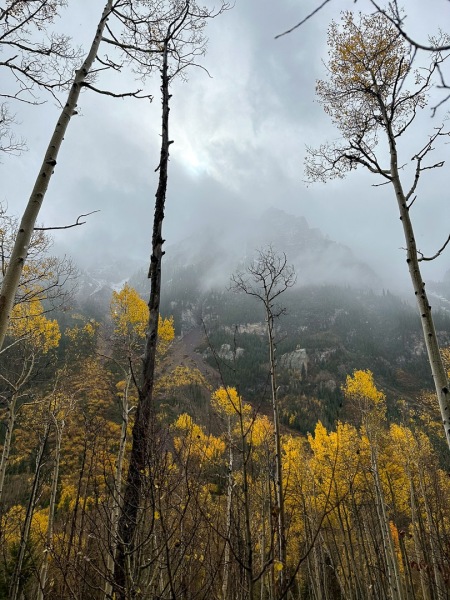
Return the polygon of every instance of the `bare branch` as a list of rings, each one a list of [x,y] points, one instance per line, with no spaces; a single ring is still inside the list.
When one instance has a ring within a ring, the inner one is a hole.
[[[34,227],[35,232],[36,231],[40,231],[57,230],[67,229],[82,225],[86,223],[86,221],[80,221],[80,219],[84,217],[89,216],[95,213],[100,212],[100,210],[96,210],[88,213],[79,215],[77,218],[76,222],[70,225],[63,226],[45,227]]]
[[[391,11],[393,8],[393,14],[383,8],[374,0],[370,0],[372,4],[380,14],[383,14],[397,30],[400,35],[412,46],[420,50],[423,50],[429,52],[441,52],[450,50],[450,43],[445,43],[423,44],[415,40],[407,34],[403,27],[403,20],[400,15],[396,0],[390,4]]]
[[[132,97],[138,99],[148,99],[152,102],[153,96],[150,94],[140,95],[142,91],[141,89],[134,91],[136,92],[116,93],[112,92],[108,90],[102,90],[93,86],[91,83],[85,82],[83,86],[97,93],[104,95],[110,96],[116,98],[123,98]]]
[[[440,256],[450,242],[450,234],[442,247],[436,252],[436,254],[431,257],[426,257],[419,251],[416,252],[421,256],[418,260],[419,262],[424,261],[431,261],[435,259]]]
[[[277,39],[288,34],[289,34],[301,26],[310,19],[316,14],[327,4],[332,0],[324,0],[324,1],[296,25],[287,30],[282,33],[275,36],[275,39]]]

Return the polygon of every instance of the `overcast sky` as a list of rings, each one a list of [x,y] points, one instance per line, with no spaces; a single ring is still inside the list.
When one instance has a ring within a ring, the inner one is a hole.
[[[171,160],[164,236],[168,245],[195,234],[213,221],[230,233],[242,216],[258,215],[272,205],[298,216],[305,216],[311,227],[318,227],[333,240],[347,244],[362,259],[367,261],[392,288],[395,282],[408,284],[402,231],[392,190],[388,187],[371,187],[378,182],[374,176],[357,171],[342,181],[306,186],[303,166],[305,147],[339,137],[314,96],[315,81],[326,73],[322,61],[327,55],[326,34],[331,18],[339,19],[339,11],[350,9],[369,10],[369,0],[332,0],[320,13],[295,32],[275,41],[274,36],[294,24],[320,3],[316,0],[237,0],[233,9],[208,24],[209,50],[203,62],[211,77],[199,69],[190,72],[188,81],[174,84],[171,117]],[[80,113],[70,124],[40,219],[47,226],[73,223],[78,214],[100,210],[82,227],[55,234],[55,241],[73,255],[124,256],[148,260],[159,150],[160,106],[157,76],[145,85],[155,96],[154,102],[111,99],[88,92],[81,96]],[[5,157],[0,167],[0,200],[7,202],[11,213],[22,214],[59,111],[52,102],[36,108],[15,107],[29,151],[20,157]],[[442,170],[425,173],[412,214],[419,249],[428,254],[434,253],[450,233],[449,161]],[[423,41],[443,23],[450,23],[450,3],[443,0],[407,1],[409,31]],[[103,7],[104,0],[80,0],[71,3],[59,27],[71,33],[75,42],[87,47]],[[427,134],[446,117],[444,109],[433,119],[426,108],[402,148],[405,163],[425,144]],[[450,249],[440,260],[424,266],[425,278],[439,279],[450,266]],[[120,92],[138,86],[130,74],[106,82]],[[449,159],[450,145],[437,148],[435,160]]]

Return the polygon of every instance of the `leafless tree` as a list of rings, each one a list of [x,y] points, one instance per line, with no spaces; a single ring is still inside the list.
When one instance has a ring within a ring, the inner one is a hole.
[[[283,567],[280,572],[279,588],[283,590],[286,578],[285,572],[287,567],[286,560],[286,531],[284,501],[279,408],[276,377],[276,359],[275,320],[285,313],[285,309],[278,303],[279,296],[285,292],[295,284],[296,279],[294,268],[288,264],[286,255],[277,253],[270,245],[267,249],[259,250],[256,258],[247,268],[246,273],[240,272],[232,276],[232,289],[237,292],[242,292],[255,298],[263,304],[266,318],[268,339],[271,388],[275,445],[275,464],[276,468],[275,481],[277,504],[276,508],[278,523],[278,557]]]
[[[119,525],[119,540],[115,571],[116,596],[118,600],[125,600],[135,593],[132,580],[129,576],[131,570],[126,568],[133,563],[134,543],[145,471],[151,449],[152,416],[154,412],[153,397],[161,286],[161,271],[164,241],[162,233],[167,187],[170,139],[169,134],[170,86],[176,76],[184,76],[187,68],[196,65],[197,58],[205,54],[205,43],[204,30],[207,20],[218,15],[228,7],[223,1],[217,9],[212,11],[198,6],[194,0],[174,0],[154,2],[143,0],[124,4],[122,12],[118,14],[126,28],[121,40],[115,39],[110,30],[110,42],[120,46],[127,57],[135,64],[144,77],[156,66],[160,69],[162,112],[160,161],[158,166],[159,180],[156,194],[149,276],[151,283],[149,306],[149,322],[143,364],[143,373],[132,436],[132,445]]]

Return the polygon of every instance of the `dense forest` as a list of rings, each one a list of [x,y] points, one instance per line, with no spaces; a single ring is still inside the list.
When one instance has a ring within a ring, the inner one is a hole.
[[[163,232],[166,202],[170,202],[169,121],[173,83],[200,62],[206,50],[206,25],[233,8],[222,0],[215,8],[201,7],[193,0],[107,0],[86,55],[64,34],[40,36],[66,8],[63,0],[6,0],[0,10],[1,70],[8,74],[0,105],[0,145],[5,156],[25,149],[15,133],[14,100],[40,106],[39,94],[67,94],[24,213],[18,219],[5,203],[0,210],[1,289],[0,294],[0,600],[192,600],[196,599],[247,600],[442,600],[450,597],[450,393],[450,279],[425,287],[421,263],[441,257],[450,239],[428,257],[416,245],[412,208],[422,173],[444,167],[444,160],[429,157],[449,132],[440,124],[415,148],[410,171],[404,167],[401,142],[436,84],[445,90],[444,62],[450,49],[447,33],[423,45],[408,36],[396,0],[385,10],[372,1],[367,15],[346,12],[329,26],[327,78],[317,82],[317,97],[342,138],[307,149],[306,176],[311,182],[339,178],[359,167],[378,177],[376,185],[389,187],[403,227],[407,271],[412,283],[411,303],[379,285],[378,275],[347,248],[277,208],[266,213],[264,244],[253,230],[244,241],[245,254],[229,249],[233,271],[217,274],[224,251],[209,238],[195,259],[186,260],[183,245],[166,260]],[[37,223],[81,91],[150,100],[145,90],[118,93],[99,87],[103,71],[119,73],[128,68],[143,81],[159,77],[161,134],[149,265],[107,285],[77,268],[71,258],[52,255],[52,229],[77,229],[89,215],[80,214],[75,223],[51,228]],[[319,282],[314,271],[326,265],[340,276]],[[321,14],[319,5],[298,26]]]

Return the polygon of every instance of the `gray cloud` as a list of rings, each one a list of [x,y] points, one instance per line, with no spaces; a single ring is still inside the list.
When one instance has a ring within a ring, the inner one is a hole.
[[[312,0],[302,3],[286,0],[237,0],[235,8],[210,24],[208,53],[204,62],[212,78],[199,69],[191,71],[188,82],[174,84],[171,129],[172,144],[165,235],[169,245],[208,228],[214,222],[231,234],[243,235],[237,224],[241,216],[256,215],[273,205],[297,216],[304,215],[312,227],[318,227],[333,240],[349,245],[360,258],[368,262],[390,286],[409,285],[404,259],[402,233],[392,192],[388,187],[374,188],[375,178],[361,172],[352,174],[345,180],[306,187],[302,168],[306,145],[314,145],[338,135],[314,97],[315,80],[325,74],[321,60],[326,58],[326,30],[331,17],[339,18],[339,10],[356,8],[351,0],[335,0],[319,15],[291,35],[276,41],[273,36],[296,22],[317,3]],[[78,214],[100,209],[83,227],[55,235],[56,242],[71,254],[109,257],[118,254],[144,260],[148,259],[159,150],[159,111],[158,82],[156,76],[146,87],[156,95],[153,103],[109,99],[86,92],[80,103],[81,116],[76,118],[68,131],[42,215],[45,225],[71,223]],[[21,129],[28,140],[29,152],[19,158],[6,158],[0,168],[3,183],[1,197],[17,215],[22,211],[59,110],[51,103],[44,106],[20,109]],[[420,249],[431,254],[444,241],[450,230],[450,204],[448,200],[448,166],[425,176],[413,214]],[[102,2],[69,7],[72,13],[64,18],[61,25],[70,29],[75,39],[88,43],[90,26],[96,21]],[[425,13],[418,5],[408,7],[410,14],[407,22],[413,33],[423,37],[442,20],[442,9],[450,12],[443,0],[431,0]],[[437,122],[424,110],[411,136],[405,140],[405,160],[410,160],[412,147],[416,150]],[[439,262],[425,266],[425,277],[440,278],[450,265],[449,252]],[[121,79],[109,78],[103,83],[123,90],[137,87],[131,73]],[[449,145],[441,147],[435,158],[448,157]],[[359,0],[357,8],[368,11],[370,3]],[[433,6],[441,17],[433,17]]]

